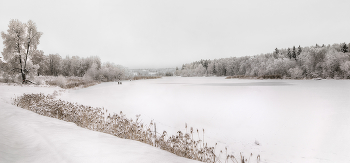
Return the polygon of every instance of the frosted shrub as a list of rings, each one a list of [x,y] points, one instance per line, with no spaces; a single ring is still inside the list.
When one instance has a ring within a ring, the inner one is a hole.
[[[302,76],[303,74],[303,70],[302,70],[298,67],[294,68],[290,68],[289,71],[291,75],[291,78],[294,79],[298,79],[304,77]]]
[[[45,81],[44,80],[37,77],[34,77],[34,83],[37,85],[45,85]]]
[[[93,67],[87,70],[88,71],[84,74],[84,78],[94,80],[98,80],[98,74],[99,74],[97,69],[96,69],[94,65],[93,66]]]
[[[47,84],[50,85],[56,85],[62,88],[65,88],[67,83],[67,82],[66,78],[62,76],[59,76],[49,81],[47,81]]]
[[[39,79],[36,80],[41,80],[46,82],[47,85],[58,86],[62,88],[68,89],[73,88],[80,87],[84,87],[84,88],[98,84],[99,82],[92,80],[89,76],[79,77],[62,77],[64,76],[54,77],[45,76],[41,77],[35,77]]]
[[[14,82],[19,84],[22,83],[22,76],[20,74],[16,74],[13,79]]]
[[[56,83],[56,85],[61,86],[59,87],[64,88],[66,86],[67,82],[66,78],[62,76],[58,76],[55,81]]]
[[[84,82],[85,81],[92,82],[93,81],[93,77],[89,76],[91,75],[85,74],[83,77]]]
[[[3,76],[3,81],[6,83],[12,83],[16,82],[17,79],[16,78],[18,74],[15,74],[3,73],[2,78]]]
[[[11,76],[9,74],[5,73],[3,73],[2,76],[2,82],[7,83],[11,82]]]

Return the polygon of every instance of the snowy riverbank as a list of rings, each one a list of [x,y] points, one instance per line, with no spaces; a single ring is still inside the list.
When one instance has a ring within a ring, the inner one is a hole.
[[[49,94],[61,89],[54,87],[46,87],[18,86],[0,85],[0,148],[0,162],[91,162],[180,162],[198,162],[190,159],[183,158],[162,150],[140,142],[125,139],[121,139],[114,136],[81,128],[72,123],[65,122],[60,120],[39,115],[33,112],[11,105],[11,98],[27,93],[41,93]]]

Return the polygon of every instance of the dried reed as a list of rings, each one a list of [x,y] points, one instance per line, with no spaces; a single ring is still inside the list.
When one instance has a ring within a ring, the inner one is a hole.
[[[203,131],[203,145],[201,148],[201,140],[199,138],[199,132],[197,128],[198,137],[198,141],[193,140],[193,127],[190,128],[191,137],[187,132],[187,122],[185,125],[186,131],[185,135],[179,130],[176,135],[168,136],[165,130],[162,134],[156,133],[156,124],[152,121],[147,125],[145,125],[139,121],[140,115],[136,115],[136,120],[126,118],[126,116],[121,112],[118,114],[107,114],[107,109],[82,105],[61,100],[54,99],[56,95],[46,95],[39,93],[41,94],[25,94],[19,97],[14,98],[13,104],[17,106],[34,112],[38,114],[74,123],[79,126],[85,128],[95,131],[103,132],[109,134],[122,138],[136,140],[159,148],[175,154],[179,156],[204,162],[216,163],[220,157],[215,155],[215,150],[217,143],[212,147],[204,146],[204,128]],[[227,147],[226,150],[226,156],[233,161],[234,155],[227,155]],[[152,126],[154,126],[154,132],[152,132]],[[258,157],[260,161],[260,154]],[[244,156],[242,160],[244,163]]]

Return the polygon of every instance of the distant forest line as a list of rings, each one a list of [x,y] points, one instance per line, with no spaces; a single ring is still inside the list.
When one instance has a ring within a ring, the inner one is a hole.
[[[350,79],[350,55],[349,51],[350,44],[340,43],[341,44],[326,45],[321,46],[317,45],[308,47],[296,47],[284,49],[276,49],[271,53],[252,56],[236,57],[225,58],[210,60],[204,60],[196,61],[191,63],[183,64],[181,68],[176,68],[175,74],[179,76],[189,77],[194,76],[226,76],[254,78],[290,78],[294,79],[311,78],[331,78]]]

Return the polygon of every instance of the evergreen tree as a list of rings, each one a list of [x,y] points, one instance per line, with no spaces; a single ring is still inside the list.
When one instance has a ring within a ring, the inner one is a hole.
[[[302,50],[300,46],[301,45],[299,45],[297,53],[298,56],[301,54]]]
[[[208,65],[208,60],[205,60],[204,65],[204,66],[206,69],[207,71]]]
[[[183,63],[181,70],[184,70],[185,66]]]
[[[316,48],[320,47],[318,46],[320,45],[316,44]]]
[[[345,43],[341,46],[341,50],[343,53],[347,53],[348,52],[348,48],[346,43]]]
[[[279,50],[276,48],[273,54],[274,58],[277,59],[278,58]]]
[[[288,50],[287,55],[291,60],[291,52],[289,47]]]
[[[217,72],[215,67],[215,63],[213,63],[213,75],[217,74],[215,73]]]
[[[296,59],[296,50],[295,46],[293,46],[292,55],[293,58]]]

